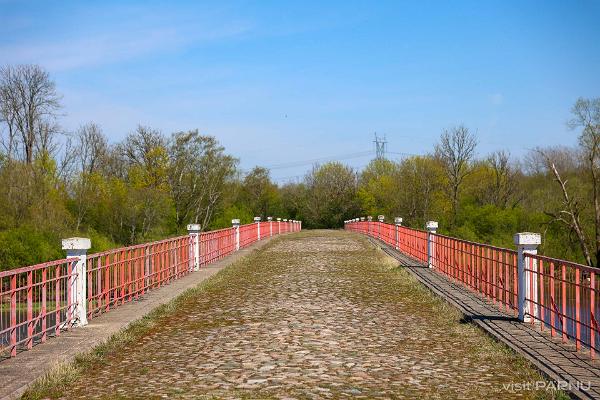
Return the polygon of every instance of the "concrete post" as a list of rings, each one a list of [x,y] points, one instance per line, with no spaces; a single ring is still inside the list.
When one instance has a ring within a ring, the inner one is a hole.
[[[235,249],[236,251],[240,249],[240,228],[239,230],[240,224],[240,220],[238,219],[232,219],[232,225],[235,230]]]
[[[269,223],[269,237],[272,237],[273,235],[272,223],[273,217],[269,217],[271,216],[267,217],[267,219]]]
[[[71,291],[72,317],[72,321],[75,326],[84,326],[88,324],[87,317],[87,252],[91,247],[91,242],[89,238],[74,237],[62,240],[62,249],[66,250],[67,258],[76,258],[72,265]]]
[[[368,220],[367,227],[367,234],[370,235],[371,233],[372,217],[373,216],[367,216],[367,222]]]
[[[278,235],[281,234],[281,218],[277,218],[278,234]]]
[[[257,237],[260,242],[261,239],[261,234],[260,225],[261,217],[254,217],[254,221],[257,225]]]
[[[537,260],[527,258],[527,254],[537,254],[537,248],[541,241],[541,237],[539,233],[534,233],[527,232],[523,233],[518,233],[514,235],[514,242],[517,247],[518,257],[517,255],[518,289],[518,304],[519,320],[523,322],[530,322],[532,317],[529,313],[530,301],[533,302],[533,317],[538,317],[538,311],[536,305],[538,301],[538,282],[537,275],[538,265]],[[527,267],[528,271],[524,271]]]
[[[394,221],[395,223],[395,244],[396,242],[395,249],[398,250],[399,248],[399,226],[401,226],[403,219],[400,217],[395,217]]]
[[[435,257],[435,234],[438,228],[438,221],[427,221],[426,224],[426,228],[428,232],[427,237],[427,251],[428,267],[433,269],[433,261]]]
[[[193,264],[190,268],[191,271],[199,271],[200,267],[200,224],[188,224],[187,229],[190,236],[190,241],[192,245],[192,254]]]
[[[378,229],[378,238],[381,239],[381,227],[384,222],[385,219],[384,215],[378,215],[378,222],[379,220]]]

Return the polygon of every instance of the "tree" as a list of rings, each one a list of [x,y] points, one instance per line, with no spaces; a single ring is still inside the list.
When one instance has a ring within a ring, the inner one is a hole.
[[[400,189],[398,175],[398,165],[395,163],[386,159],[373,159],[360,174],[359,182],[358,197],[360,201],[362,210],[367,214],[374,215],[384,214],[390,217],[399,210],[399,201],[398,193]]]
[[[276,185],[270,180],[269,171],[265,168],[259,167],[255,167],[245,176],[242,183],[241,200],[246,203],[256,216],[260,216],[264,219],[269,216],[277,212],[280,207],[280,196]]]
[[[471,163],[474,158],[477,141],[474,135],[462,124],[444,131],[440,138],[440,142],[435,145],[435,155],[443,167],[448,183],[448,190],[450,191],[451,205],[451,225],[453,226],[456,222],[456,218],[459,206],[459,198],[460,190],[464,180],[471,172]]]
[[[16,66],[7,66],[0,68],[0,113],[2,113],[2,119],[8,127],[8,147],[14,152],[15,138],[19,135],[26,163],[32,164],[35,151],[47,151],[51,146],[52,135],[57,129],[55,119],[60,108],[60,97],[56,91],[54,82],[50,79],[49,74],[38,65],[20,65]]]
[[[189,223],[199,223],[203,229],[208,226],[226,189],[226,183],[234,177],[238,160],[225,154],[223,148],[214,137],[200,135],[196,129],[192,131],[174,133],[171,138],[169,148],[169,168],[168,175],[169,187],[175,208],[176,226],[181,227]]]
[[[108,155],[108,141],[101,128],[96,123],[89,123],[80,126],[76,133],[76,145],[72,152],[78,164],[76,176],[71,179],[73,195],[73,199],[75,207],[76,230],[79,231],[82,223],[90,208],[98,203],[101,192],[100,188],[103,183],[103,177],[100,171]]]
[[[405,223],[411,224],[422,227],[425,221],[429,220],[434,202],[441,188],[441,178],[442,172],[438,164],[429,156],[415,156],[406,159],[401,162],[399,168],[398,177],[400,189],[397,194],[400,201],[400,210],[399,215],[405,219]]]
[[[343,226],[343,221],[352,217],[358,214],[359,208],[356,200],[357,180],[355,172],[349,167],[337,162],[330,162],[320,166],[314,166],[312,170],[305,178],[305,183],[308,191],[305,214],[309,226],[318,227],[339,227]]]

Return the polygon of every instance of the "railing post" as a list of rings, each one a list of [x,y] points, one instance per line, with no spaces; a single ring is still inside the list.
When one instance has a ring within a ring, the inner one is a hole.
[[[381,230],[382,224],[383,224],[385,219],[384,215],[378,215],[378,222],[379,220],[378,229],[378,238],[381,239]]]
[[[394,221],[395,223],[395,244],[396,242],[395,249],[398,250],[399,248],[399,226],[401,226],[403,219],[400,217],[395,217]]]
[[[268,218],[267,216],[267,219],[269,223],[269,237],[272,237],[273,235],[272,223],[273,217],[269,216]]]
[[[281,235],[281,218],[277,218],[278,236],[280,233]]]
[[[426,228],[428,232],[427,235],[427,251],[428,267],[433,269],[433,263],[435,256],[435,234],[438,228],[438,221],[427,221],[426,224]]]
[[[66,250],[67,258],[78,258],[72,265],[71,287],[71,301],[72,309],[66,311],[71,313],[71,319],[74,326],[84,326],[88,324],[87,317],[87,252],[91,247],[91,242],[89,238],[84,238],[74,237],[62,240],[62,249]]]
[[[187,229],[190,237],[190,241],[192,245],[192,250],[193,264],[190,268],[190,271],[199,271],[200,267],[200,233],[201,229],[199,224],[188,224]]]
[[[260,225],[261,217],[254,217],[254,221],[257,225],[257,240],[259,241],[261,240],[261,236]]]
[[[240,220],[238,219],[232,219],[232,225],[235,230],[235,249],[237,252],[240,248]]]
[[[371,233],[372,217],[373,216],[368,216],[367,219],[368,223],[367,224],[367,234],[370,235]]]
[[[533,318],[537,317],[537,310],[538,296],[538,283],[537,274],[538,264],[536,259],[529,259],[530,265],[529,271],[526,271],[528,259],[527,254],[537,254],[537,248],[541,241],[541,235],[537,233],[524,232],[526,233],[518,233],[514,235],[514,242],[517,247],[518,289],[518,304],[519,320],[523,322],[530,322],[532,316],[528,314],[527,310],[530,305],[529,302],[533,302]]]

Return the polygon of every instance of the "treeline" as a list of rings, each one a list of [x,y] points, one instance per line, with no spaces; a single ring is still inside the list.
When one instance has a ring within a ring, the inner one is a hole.
[[[143,125],[136,127],[121,142],[111,143],[97,123],[84,123],[74,132],[65,132],[60,126],[61,98],[48,72],[35,65],[0,67],[0,270],[62,257],[60,238],[77,235],[91,237],[94,251],[152,240],[183,233],[188,223],[198,223],[206,230],[230,226],[232,217],[249,223],[254,216],[278,216],[302,220],[304,228],[340,228],[344,220],[363,215],[402,216],[406,225],[421,228],[426,220],[440,221],[441,232],[467,239],[512,247],[512,234],[521,231],[538,231],[544,234],[543,253],[597,265],[600,245],[600,205],[598,197],[600,126],[600,100],[580,100],[574,105],[571,125],[580,139],[579,147],[536,148],[521,160],[516,160],[503,150],[482,158],[477,157],[477,138],[463,125],[444,131],[431,154],[406,158],[397,162],[382,159],[374,160],[361,172],[336,162],[313,167],[302,182],[278,186],[271,180],[268,169],[257,167],[248,172],[240,171],[238,159],[227,153],[215,137],[204,135],[195,130],[167,134]]]
[[[250,222],[255,215],[288,217],[280,205],[278,188],[269,178],[267,169],[257,168],[244,175],[238,168],[239,160],[226,153],[215,137],[200,134],[197,130],[166,134],[146,126],[138,126],[121,142],[111,143],[97,123],[85,123],[74,132],[66,132],[60,127],[61,97],[48,73],[37,65],[20,65],[0,68],[0,270],[63,257],[60,245],[60,238],[76,235],[91,237],[93,246],[92,251],[164,238],[171,235],[184,233],[186,224],[199,223],[204,230],[230,226],[232,218],[241,218],[243,222]]]
[[[363,171],[356,171],[339,163],[330,163],[313,169],[302,184],[285,186],[281,191],[288,196],[285,204],[294,204],[306,226],[315,227],[340,227],[344,220],[359,216],[375,216],[383,214],[390,223],[396,215],[402,217],[406,225],[423,229],[426,220],[439,220],[442,233],[469,240],[513,248],[513,235],[518,232],[531,231],[543,233],[543,243],[540,250],[543,254],[580,262],[592,266],[598,266],[600,261],[600,99],[579,99],[572,109],[572,118],[568,123],[580,141],[577,147],[541,147],[531,150],[521,159],[515,159],[506,151],[497,151],[485,157],[477,157],[477,138],[463,125],[444,130],[430,155],[407,157],[397,162],[384,159],[374,160]]]

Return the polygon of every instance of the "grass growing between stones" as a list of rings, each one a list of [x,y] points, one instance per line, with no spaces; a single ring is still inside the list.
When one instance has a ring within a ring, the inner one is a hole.
[[[217,290],[222,287],[246,264],[256,257],[255,252],[238,260],[226,268],[202,282],[194,288],[189,289],[171,301],[158,307],[142,318],[131,323],[128,327],[113,335],[106,341],[89,352],[77,355],[74,361],[70,363],[57,365],[47,374],[32,384],[20,399],[27,400],[55,399],[66,397],[70,398],[69,394],[74,382],[85,378],[86,372],[99,368],[106,364],[106,358],[115,355],[154,329],[164,325],[172,314],[192,299],[204,293]],[[105,398],[128,398],[115,393]],[[274,238],[273,243],[281,238]]]
[[[525,360],[471,324],[461,323],[462,315],[454,308],[433,294],[393,260],[362,237],[345,232],[329,231],[308,231],[275,239],[261,250],[237,262],[170,303],[159,308],[91,352],[78,358],[74,363],[57,369],[34,385],[25,395],[26,399],[57,398],[171,398],[184,399],[241,398],[245,399],[290,398],[302,399],[373,398],[425,398],[444,399],[519,398],[541,399],[562,398],[564,393],[539,390],[511,392],[502,385],[542,381],[540,374]]]

